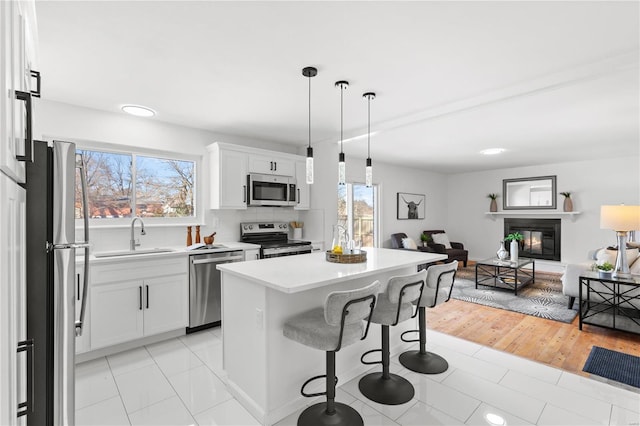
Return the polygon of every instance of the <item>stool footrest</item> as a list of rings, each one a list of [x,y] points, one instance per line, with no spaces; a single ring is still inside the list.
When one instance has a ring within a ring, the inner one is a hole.
[[[382,349],[372,349],[362,354],[361,359],[361,363],[368,365],[381,364],[384,362],[380,361],[365,361],[364,358],[371,353],[376,352],[382,352]]]
[[[414,343],[414,342],[418,342],[421,340],[419,339],[413,339],[405,338],[405,334],[412,333],[418,333],[421,331],[418,329],[414,330],[408,330],[402,333],[400,337],[403,342]]]
[[[322,379],[328,377],[325,375],[318,375],[320,376],[315,376],[307,380],[302,386],[300,391],[303,396],[306,397],[310,397],[323,396],[327,394],[326,391],[317,393],[309,394],[305,393],[304,388],[311,382],[315,380]],[[335,385],[337,385],[338,381],[338,377],[335,377]]]

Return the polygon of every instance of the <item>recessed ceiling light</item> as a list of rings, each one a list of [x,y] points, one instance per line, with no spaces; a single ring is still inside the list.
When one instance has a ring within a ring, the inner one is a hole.
[[[505,149],[501,148],[489,148],[491,149],[487,149],[480,151],[481,154],[486,155],[494,155],[499,154],[505,152]]]
[[[149,108],[143,106],[135,105],[125,105],[121,107],[123,111],[129,114],[142,117],[151,117],[155,115],[155,111]]]

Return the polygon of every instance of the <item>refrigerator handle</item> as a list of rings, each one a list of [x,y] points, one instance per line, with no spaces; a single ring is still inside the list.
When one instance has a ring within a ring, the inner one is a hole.
[[[17,418],[28,414],[33,413],[34,389],[34,358],[33,354],[34,346],[34,342],[32,338],[27,340],[18,342],[17,352],[27,352],[27,367],[26,376],[27,394],[26,396],[27,400],[18,404]]]
[[[15,156],[18,161],[31,162],[33,161],[32,150],[33,141],[32,132],[32,97],[31,93],[20,91],[15,91],[16,100],[17,99],[25,102],[26,110],[26,122],[24,150],[24,155],[17,155]]]
[[[76,336],[81,336],[82,334],[86,310],[87,296],[89,277],[89,264],[90,260],[89,253],[89,215],[86,176],[82,155],[80,154],[76,154],[76,166],[79,170],[81,183],[82,193],[84,232],[84,240],[85,244],[84,249],[84,266],[82,300],[79,320],[75,323],[75,330]]]

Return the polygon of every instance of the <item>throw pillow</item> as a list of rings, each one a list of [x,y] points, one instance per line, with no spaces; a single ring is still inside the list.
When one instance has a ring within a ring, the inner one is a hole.
[[[618,251],[604,248],[599,250],[596,254],[596,262],[599,266],[605,262],[609,262],[615,266],[616,262]],[[632,249],[626,249],[627,264],[630,265],[639,257],[640,251],[636,248]]]
[[[446,233],[440,233],[436,234],[432,234],[432,238],[434,242],[435,243],[444,245],[446,249],[451,249],[452,247],[450,243],[449,239]]]
[[[402,244],[404,248],[409,249],[417,250],[417,246],[415,241],[412,239],[407,237],[402,239]]]

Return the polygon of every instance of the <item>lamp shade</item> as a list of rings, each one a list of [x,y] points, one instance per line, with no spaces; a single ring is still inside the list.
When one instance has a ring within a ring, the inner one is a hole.
[[[640,206],[614,205],[601,205],[600,224],[600,229],[608,229],[616,231],[628,231],[640,229]]]

